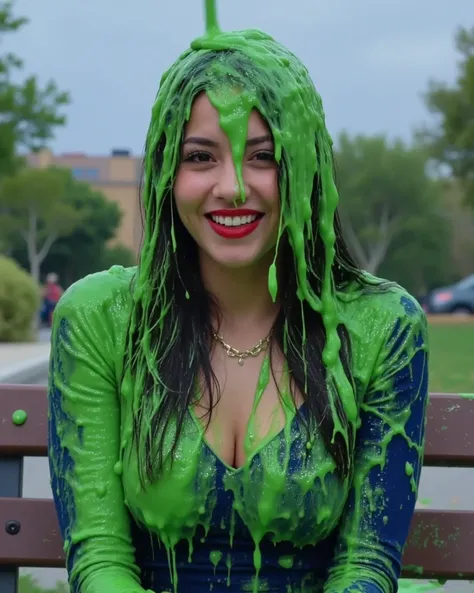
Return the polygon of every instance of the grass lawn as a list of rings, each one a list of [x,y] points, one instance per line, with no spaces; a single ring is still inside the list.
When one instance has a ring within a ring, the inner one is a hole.
[[[474,322],[458,323],[430,322],[429,327],[430,355],[430,383],[429,387],[431,392],[458,393],[474,393]]]

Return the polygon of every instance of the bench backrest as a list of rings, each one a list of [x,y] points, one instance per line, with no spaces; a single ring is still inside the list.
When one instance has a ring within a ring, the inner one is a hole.
[[[47,456],[47,399],[46,388],[42,386],[0,386],[0,593],[15,592],[18,567],[65,567],[62,542],[52,500],[21,498],[23,456]],[[408,543],[404,555],[404,576],[413,578],[474,580],[474,496],[473,492],[473,511],[420,509],[415,512]],[[474,398],[455,395],[430,394],[426,439],[425,466],[474,468]],[[27,412],[27,421],[20,427],[12,422],[13,413],[20,409]]]

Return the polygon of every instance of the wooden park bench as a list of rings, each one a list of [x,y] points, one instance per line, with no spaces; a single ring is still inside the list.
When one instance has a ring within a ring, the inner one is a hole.
[[[45,386],[0,386],[0,593],[17,593],[19,567],[64,567],[63,547],[52,500],[22,498],[22,480],[23,458],[27,456],[45,457],[47,453],[47,403]],[[472,492],[473,511],[420,509],[415,512],[409,540],[404,555],[404,577],[416,579],[457,580],[474,580],[474,492]],[[426,440],[425,466],[474,468],[474,399],[455,395],[432,394],[430,400]],[[19,409],[26,411],[28,416],[26,422],[20,426],[13,424],[12,414]]]

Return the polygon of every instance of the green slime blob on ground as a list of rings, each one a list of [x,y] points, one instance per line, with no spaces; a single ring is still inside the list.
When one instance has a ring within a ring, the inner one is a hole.
[[[130,518],[159,537],[168,554],[171,583],[178,590],[175,548],[178,542],[188,540],[190,562],[198,526],[207,534],[216,500],[215,483],[217,457],[203,456],[203,427],[191,413],[177,449],[175,462],[156,483],[140,485],[138,460],[147,443],[133,441],[133,420],[145,404],[143,397],[146,373],[150,372],[159,386],[157,351],[164,352],[164,344],[151,344],[151,328],[137,322],[137,308],[141,308],[146,319],[152,310],[160,311],[159,325],[168,313],[174,295],[167,294],[164,282],[172,253],[163,261],[155,292],[148,289],[159,230],[159,219],[180,158],[182,132],[197,94],[205,91],[220,114],[221,125],[231,141],[241,200],[245,200],[241,167],[251,109],[258,109],[269,125],[274,138],[276,159],[281,163],[281,221],[279,235],[287,234],[294,252],[298,279],[298,296],[321,314],[328,335],[322,359],[328,371],[332,412],[337,432],[348,438],[339,421],[334,396],[337,389],[350,423],[356,427],[360,410],[385,419],[385,433],[359,450],[352,485],[355,492],[354,511],[346,517],[342,536],[347,545],[344,561],[332,569],[328,586],[339,593],[366,574],[359,560],[358,544],[368,542],[363,553],[387,564],[379,549],[377,535],[365,515],[384,516],[386,501],[380,488],[372,488],[367,477],[374,468],[384,468],[387,448],[394,436],[402,440],[420,461],[423,454],[422,426],[413,436],[406,431],[412,405],[427,395],[417,391],[403,407],[394,398],[393,376],[407,367],[420,348],[419,335],[427,336],[423,313],[413,302],[409,320],[401,300],[410,298],[399,286],[384,294],[362,295],[356,291],[336,294],[331,273],[335,257],[334,214],[339,200],[334,182],[330,138],[325,127],[322,103],[304,65],[290,52],[261,31],[222,33],[217,24],[214,2],[206,2],[208,34],[194,42],[162,78],[147,138],[144,198],[145,212],[156,211],[157,217],[146,216],[144,247],[138,269],[124,270],[119,267],[87,278],[67,290],[55,313],[50,381],[50,414],[54,416],[63,453],[51,457],[53,471],[64,478],[68,489],[58,494],[74,518],[65,536],[66,556],[74,543],[78,546],[70,578],[79,582],[81,593],[142,593],[129,528]],[[334,460],[329,456],[317,431],[311,443],[301,442],[306,461],[303,470],[287,480],[290,446],[302,438],[291,429],[295,411],[285,405],[286,423],[275,439],[259,442],[254,415],[269,380],[269,364],[264,359],[246,437],[247,464],[238,470],[228,468],[224,486],[234,495],[234,517],[238,513],[255,541],[253,592],[266,586],[258,578],[261,562],[259,543],[266,534],[272,534],[273,542],[290,541],[297,547],[323,540],[339,524],[351,484],[336,481]],[[343,371],[339,355],[340,344],[336,329],[339,322],[345,323],[351,336],[358,389],[355,394]],[[308,281],[318,232],[323,240],[325,261],[321,294],[315,294]],[[142,347],[134,377],[124,366],[124,354],[134,357],[126,332],[131,317],[131,331],[137,331]],[[319,174],[322,186],[318,230],[311,227],[311,196],[314,175]],[[145,433],[151,434],[151,418],[162,400],[157,394],[144,416]],[[419,475],[403,465],[411,486],[408,505],[414,504]],[[165,140],[164,161],[159,176],[154,169],[153,160],[157,146]],[[269,290],[274,299],[279,295],[275,262],[269,272]],[[216,568],[222,562],[219,550],[214,550],[208,562]],[[261,455],[261,475],[251,468],[251,457]],[[230,583],[232,560],[228,554],[225,561]],[[231,546],[234,535],[234,518],[228,527]],[[219,54],[203,68],[203,57],[215,55]],[[300,524],[304,518],[312,528],[301,531]],[[71,466],[64,461],[66,452],[74,462]],[[174,440],[170,429],[165,448]],[[356,573],[345,570],[347,566],[358,566]],[[241,70],[246,59],[253,67]],[[383,591],[388,590],[387,580],[381,580]],[[303,500],[312,502],[303,512]],[[283,399],[290,400],[283,384]],[[391,342],[400,343],[395,352]]]

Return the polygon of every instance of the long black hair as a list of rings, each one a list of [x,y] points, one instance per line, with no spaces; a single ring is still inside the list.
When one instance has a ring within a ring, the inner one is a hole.
[[[144,225],[148,232],[148,243],[153,232],[152,248],[148,245],[145,263],[143,252],[138,266],[147,266],[149,289],[153,302],[146,309],[140,299],[136,297],[129,332],[128,362],[133,377],[142,373],[143,384],[134,413],[134,436],[139,452],[139,469],[142,482],[155,479],[167,460],[172,460],[189,409],[199,398],[197,386],[206,391],[209,399],[206,422],[210,422],[221,393],[211,362],[213,319],[219,316],[218,304],[206,289],[201,278],[197,245],[179,218],[173,195],[173,174],[169,173],[160,197],[154,180],[163,179],[169,141],[164,132],[156,142],[151,155],[149,144],[146,149],[149,167],[144,171],[141,195],[145,198]],[[323,362],[323,351],[327,338],[321,313],[299,298],[295,256],[288,235],[283,231],[277,254],[280,311],[274,323],[271,336],[270,361],[273,373],[274,354],[277,350],[285,355],[290,378],[290,390],[293,398],[298,391],[304,400],[307,413],[302,418],[308,432],[318,429],[328,451],[335,460],[338,475],[345,479],[351,472],[355,425],[348,421],[341,399],[337,393],[333,398],[335,406],[331,409],[327,370]],[[321,177],[317,172],[314,176],[311,197],[313,239],[305,244],[305,258],[312,263],[308,268],[307,281],[314,294],[321,295],[325,263],[325,247],[319,231],[319,207],[324,191]],[[334,292],[342,291],[355,282],[363,289],[365,283],[364,274],[351,255],[344,240],[339,217],[336,213],[334,221],[335,254],[332,272]],[[174,92],[185,92],[199,68],[205,71],[214,60],[222,60],[222,52],[207,52],[200,56],[179,82]],[[353,386],[350,335],[342,323],[336,328],[341,341],[340,358],[346,376]],[[248,59],[237,52],[228,52],[227,59],[248,76],[250,66]],[[281,188],[288,177],[288,156],[283,149],[280,165]],[[271,107],[272,92],[264,89],[260,99]],[[334,412],[348,439],[339,433],[334,434],[335,423]],[[169,120],[176,116],[176,106],[172,103],[165,115]],[[144,377],[139,355],[148,360]],[[148,353],[153,353],[153,359],[143,354],[145,338]],[[167,446],[170,429],[174,432],[171,447]],[[167,295],[165,312],[161,304],[163,293]],[[193,99],[203,88],[195,85]],[[323,157],[316,145],[318,164]]]

